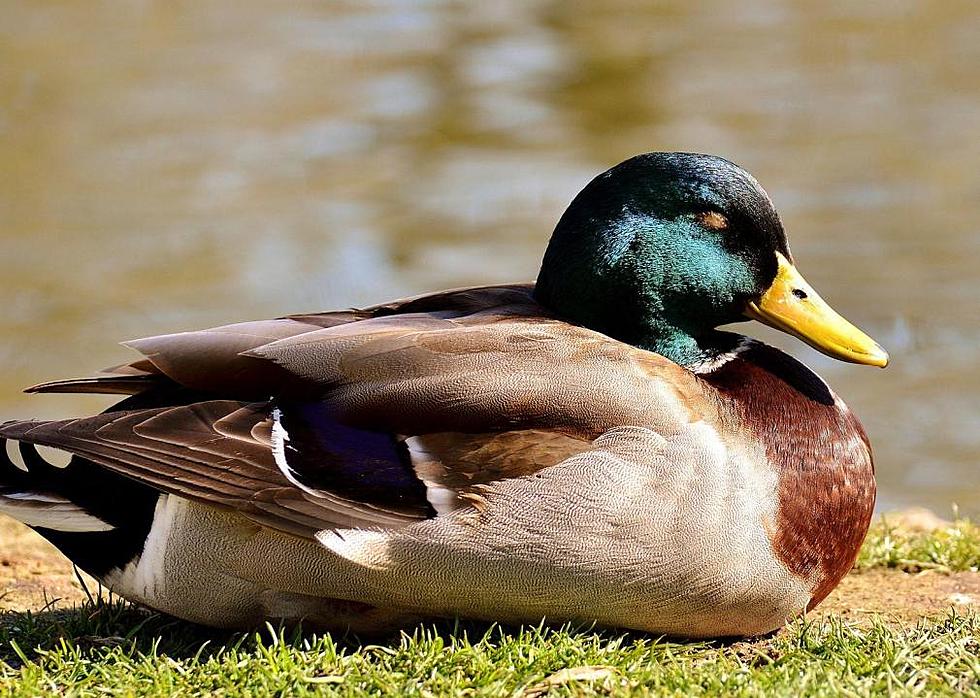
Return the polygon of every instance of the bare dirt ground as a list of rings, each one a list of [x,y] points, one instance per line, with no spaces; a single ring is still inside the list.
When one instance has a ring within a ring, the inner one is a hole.
[[[946,573],[931,571],[910,574],[898,570],[873,569],[852,572],[815,612],[841,616],[848,621],[866,622],[876,615],[887,621],[898,623],[910,623],[922,618],[934,617],[943,613],[952,606],[964,610],[980,610],[980,573],[972,572]]]
[[[60,552],[36,533],[22,524],[4,516],[0,518],[0,609],[14,611],[39,610],[50,604],[61,606],[70,605],[85,600],[86,596],[72,566]],[[94,591],[98,585],[90,579],[86,579],[89,589]]]
[[[980,610],[980,572],[945,573],[930,571],[912,574],[895,570],[873,569],[850,574],[817,610],[817,614],[838,615],[850,621],[865,622],[878,615],[887,622],[907,623],[941,614],[951,607]],[[86,595],[71,565],[57,550],[28,528],[6,517],[0,519],[0,610],[18,611],[37,610],[54,606],[69,606],[85,600]],[[87,577],[86,582],[90,591],[97,593],[98,584]]]

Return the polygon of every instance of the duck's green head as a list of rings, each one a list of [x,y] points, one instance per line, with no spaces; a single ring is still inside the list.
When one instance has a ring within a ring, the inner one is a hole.
[[[572,202],[555,228],[534,291],[539,302],[567,319],[660,354],[691,369],[707,364],[732,346],[715,327],[752,317],[795,335],[828,354],[844,360],[883,366],[888,356],[875,342],[834,312],[795,271],[780,219],[765,191],[751,175],[729,161],[713,156],[684,153],[650,153],[629,159],[595,178]]]

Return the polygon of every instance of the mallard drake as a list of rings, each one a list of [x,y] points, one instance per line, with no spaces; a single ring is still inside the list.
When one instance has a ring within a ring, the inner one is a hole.
[[[816,374],[778,349],[716,327],[751,318],[786,331],[840,360],[884,367],[889,357],[876,343],[833,311],[795,269],[779,217],[765,191],[748,172],[721,158],[698,154],[652,153],[631,158],[593,179],[571,203],[552,235],[537,282],[439,292],[362,309],[290,316],[128,342],[143,358],[93,378],[44,383],[27,390],[37,393],[108,393],[128,396],[103,414],[79,419],[6,422],[1,427],[0,510],[32,526],[84,570],[122,597],[184,619],[213,626],[246,627],[274,618],[363,632],[398,626],[418,617],[461,617],[502,621],[575,621],[690,637],[749,636],[770,632],[821,601],[850,569],[868,527],[876,494],[871,449],[860,422]],[[71,454],[65,467],[37,445]]]

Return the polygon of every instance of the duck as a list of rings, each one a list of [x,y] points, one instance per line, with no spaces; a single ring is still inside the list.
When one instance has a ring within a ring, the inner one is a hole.
[[[851,569],[871,519],[876,493],[871,445],[859,420],[823,380],[802,363],[772,346],[718,327],[753,320],[781,330],[842,361],[884,368],[889,356],[874,340],[835,312],[799,273],[773,202],[753,176],[728,160],[704,154],[655,152],[635,156],[598,175],[573,199],[552,233],[536,282],[447,290],[357,309],[293,315],[125,342],[140,358],[92,377],[42,383],[28,393],[105,393],[121,400],[99,415],[57,420],[15,420],[0,424],[0,511],[32,527],[107,589],[131,602],[190,622],[221,628],[249,628],[271,620],[355,633],[386,632],[423,619],[451,617],[508,623],[583,623],[693,639],[766,635],[817,606]]]

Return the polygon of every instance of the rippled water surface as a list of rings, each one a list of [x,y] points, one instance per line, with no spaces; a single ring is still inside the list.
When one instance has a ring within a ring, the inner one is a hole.
[[[4,311],[0,317],[0,418],[78,413],[100,406],[98,399],[22,396],[18,388],[41,380],[82,374],[131,358],[119,339],[286,313],[370,303],[431,289],[533,277],[550,230],[568,201],[593,174],[637,152],[665,149],[720,153],[751,169],[768,189],[783,216],[797,260],[808,277],[839,310],[878,337],[895,360],[886,372],[834,363],[791,339],[774,340],[817,368],[863,418],[877,450],[881,509],[916,504],[980,515],[980,277],[980,9],[975,2],[640,2],[308,2],[0,2],[0,268]]]

